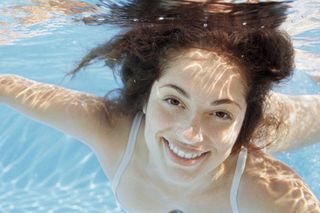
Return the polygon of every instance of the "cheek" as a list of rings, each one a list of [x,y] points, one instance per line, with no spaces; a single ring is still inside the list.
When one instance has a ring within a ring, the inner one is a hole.
[[[235,122],[231,125],[226,127],[221,127],[212,128],[212,130],[210,136],[211,140],[214,144],[215,148],[219,150],[227,150],[232,148],[235,143],[240,131],[240,129],[239,124]]]
[[[174,110],[170,110],[166,107],[165,103],[163,103],[161,99],[155,99],[149,101],[147,114],[149,117],[151,123],[152,121],[152,126],[154,126],[158,128],[159,129],[165,129],[170,127],[179,120],[179,117],[181,117],[181,114]]]
[[[171,126],[174,117],[162,107],[161,104],[158,103],[158,100],[150,100],[149,104],[148,102],[148,107],[146,117],[146,125],[147,123],[146,129],[148,126],[148,131],[153,132],[151,133],[156,134],[164,130],[165,130]]]

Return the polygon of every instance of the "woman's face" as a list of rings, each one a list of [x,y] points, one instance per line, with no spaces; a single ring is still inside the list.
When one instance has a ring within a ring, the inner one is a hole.
[[[216,169],[230,154],[241,128],[246,111],[245,92],[244,82],[237,67],[214,53],[199,49],[189,49],[177,54],[171,54],[170,60],[162,72],[162,76],[153,84],[147,105],[146,113],[145,134],[146,143],[149,151],[149,160],[152,166],[164,177],[173,182],[182,184],[191,182],[197,178],[210,173],[215,173]]]

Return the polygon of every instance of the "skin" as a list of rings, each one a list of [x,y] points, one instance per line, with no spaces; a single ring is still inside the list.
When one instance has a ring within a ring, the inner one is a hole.
[[[208,109],[202,106],[209,106],[204,100],[214,97],[214,89],[222,89],[221,84],[195,94],[195,88],[209,79],[204,77],[206,72],[200,75],[190,74],[199,84],[190,84],[190,78],[186,77],[182,85],[191,85],[192,90],[188,87],[183,89],[189,93],[189,99],[178,94],[185,107],[177,106],[170,101],[165,102],[179,109],[170,115],[159,102],[162,92],[159,85],[170,72],[169,70],[152,86],[157,96],[151,95],[146,108],[147,120],[143,120],[139,131],[137,144],[134,155],[129,167],[123,177],[118,190],[120,201],[133,212],[165,212],[178,208],[186,212],[200,212],[217,211],[230,212],[228,194],[237,156],[228,156],[230,152],[229,148],[234,140],[234,135],[238,132],[238,127],[241,123],[238,116],[236,124],[226,129],[219,137],[213,136],[202,125]],[[113,114],[103,107],[102,98],[32,81],[13,75],[0,77],[1,88],[0,95],[0,101],[9,105],[33,118],[78,138],[84,143],[90,146],[97,155],[104,171],[111,181],[125,149],[130,128],[132,117],[125,117]],[[247,212],[261,212],[265,209],[269,212],[319,212],[316,199],[304,184],[302,180],[292,172],[289,168],[262,152],[249,152],[246,170],[242,178],[239,194],[239,205],[240,211]],[[306,144],[314,143],[319,137],[320,124],[312,115],[318,114],[320,107],[320,101],[318,96],[303,96],[293,97],[271,93],[269,102],[274,104],[266,112],[274,112],[288,124],[289,133],[274,145],[268,148],[277,151],[303,146],[302,142]],[[207,157],[212,163],[203,162],[202,166],[191,171],[185,171],[184,167],[171,162],[169,158],[162,159],[160,150],[164,148],[161,137],[165,137],[173,143],[182,142],[210,153]],[[69,7],[69,1],[48,1],[56,4],[47,7],[47,3],[41,4],[44,8],[59,8],[68,15],[79,12]],[[21,19],[21,24],[29,26],[39,23],[37,19]],[[108,113],[113,122],[111,127],[102,117],[102,113]],[[38,15],[45,19],[50,18],[51,14],[41,11],[33,10]],[[238,84],[241,78],[235,70],[234,75],[239,77],[229,81],[234,86]],[[195,63],[201,64],[193,53],[185,63],[191,60]],[[31,11],[27,8],[15,8],[27,13]],[[222,136],[229,132],[233,137],[226,139]],[[160,112],[162,121],[153,119]],[[157,111],[151,107],[152,103],[163,111]],[[177,115],[189,118],[187,119],[173,119]],[[226,76],[220,76],[221,80],[227,81]],[[228,141],[220,145],[216,141]],[[190,69],[180,74],[187,74]],[[183,80],[176,77],[177,81]],[[167,117],[162,117],[167,112]],[[257,1],[247,1],[256,3]],[[159,126],[155,125],[157,121]]]
[[[219,166],[229,155],[239,133],[246,110],[243,81],[236,67],[227,63],[224,59],[215,54],[209,54],[203,51],[191,49],[173,60],[159,80],[154,83],[151,92],[146,113],[146,121],[145,136],[149,154],[150,164],[149,168],[155,167],[159,169],[159,175],[173,185],[182,185],[182,187],[188,188],[192,185],[200,185],[201,182],[212,182],[211,180]],[[200,161],[190,162],[191,166],[185,166],[171,160],[167,153],[167,144],[164,140],[177,147],[182,151],[195,154],[202,153],[206,153],[204,158]],[[224,103],[220,101],[225,100],[231,101]],[[213,59],[212,62],[207,59]]]
[[[131,212],[169,212],[174,209],[179,209],[185,212],[231,212],[229,197],[231,184],[238,155],[229,155],[240,129],[246,108],[244,97],[246,87],[240,71],[233,64],[217,54],[197,49],[188,49],[182,52],[171,55],[169,62],[159,79],[154,83],[145,109],[146,113],[138,132],[135,149],[131,160],[120,181],[117,191],[117,195],[122,205]],[[106,175],[111,182],[126,147],[133,117],[114,113],[105,108],[101,98],[51,85],[41,84],[14,75],[0,76],[0,101],[39,121],[78,138],[95,152]],[[238,201],[240,212],[294,212],[297,208],[303,212],[319,212],[318,201],[299,177],[292,170],[261,151],[249,151],[246,167],[240,183]],[[187,165],[185,161],[177,160],[170,155],[162,138],[183,149],[193,152],[206,152],[205,157]],[[215,101],[228,98],[238,103],[224,102],[219,104]],[[164,86],[168,84],[179,86],[180,89]],[[108,123],[103,114],[107,114],[112,123]],[[298,122],[291,123],[289,118],[289,126],[293,126]],[[314,98],[314,105],[318,104]]]

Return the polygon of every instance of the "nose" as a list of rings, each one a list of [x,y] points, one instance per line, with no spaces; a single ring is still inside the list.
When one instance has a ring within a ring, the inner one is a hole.
[[[177,139],[182,142],[188,144],[193,145],[191,144],[199,143],[203,141],[203,133],[201,129],[201,127],[199,127],[192,125],[187,126],[189,127],[183,128],[178,128],[176,131]]]

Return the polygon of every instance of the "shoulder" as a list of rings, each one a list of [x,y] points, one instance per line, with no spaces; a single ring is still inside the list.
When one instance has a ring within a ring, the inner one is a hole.
[[[239,208],[246,210],[243,212],[297,212],[320,212],[319,202],[317,199],[308,188],[301,178],[289,167],[258,149],[254,151],[249,151],[248,154],[246,169],[242,178],[238,194]]]
[[[95,142],[91,144],[91,148],[96,155],[99,160],[101,166],[104,170],[109,179],[111,178],[115,172],[120,161],[126,149],[132,123],[135,115],[121,113],[119,112],[110,112],[108,117],[108,121],[101,122],[101,126],[95,130]]]

